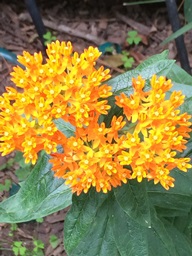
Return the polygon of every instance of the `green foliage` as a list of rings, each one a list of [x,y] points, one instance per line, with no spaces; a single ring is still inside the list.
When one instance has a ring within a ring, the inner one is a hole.
[[[74,195],[72,207],[65,220],[64,234],[65,240],[65,248],[69,256],[72,255],[90,255],[90,251],[94,255],[119,255],[132,256],[139,255],[143,256],[154,255],[160,256],[164,255],[169,256],[176,256],[191,255],[192,251],[192,247],[189,242],[181,232],[168,222],[158,217],[155,208],[151,205],[150,212],[150,219],[151,224],[144,222],[140,225],[137,216],[137,210],[133,204],[133,206],[128,213],[116,197],[111,193],[104,195],[93,190],[87,195],[83,194],[78,197]],[[180,237],[185,245],[184,249],[176,243],[178,244]],[[146,209],[142,206],[139,211],[145,215],[146,215]],[[174,229],[177,235],[173,235]],[[148,197],[146,191],[145,192],[147,199]],[[136,206],[140,207],[139,202]],[[161,200],[161,194],[158,199]],[[123,200],[126,201],[126,195]]]
[[[56,37],[52,35],[52,34],[49,30],[47,33],[43,35],[44,40],[45,38],[45,43],[44,41],[45,45],[52,43],[51,42],[56,40]]]
[[[57,236],[55,235],[51,235],[49,239],[49,243],[50,243],[53,249],[54,249],[58,246],[59,242],[59,240]]]
[[[129,52],[125,51],[122,51],[123,57],[122,58],[123,64],[124,62],[124,66],[127,70],[127,68],[131,68],[132,67],[134,62],[135,62],[133,58],[134,57],[129,57]]]
[[[32,253],[30,249],[29,251],[26,246],[23,246],[23,242],[19,241],[14,241],[12,246],[12,250],[15,256],[19,256],[17,255],[24,256],[32,256],[30,255],[37,256],[44,256],[44,252],[43,251],[44,247],[44,243],[40,240],[38,240],[34,239],[33,241],[33,245],[34,247]]]
[[[141,37],[139,36],[137,31],[133,30],[128,32],[126,40],[130,46],[131,45],[135,44],[137,45],[141,41]],[[129,69],[132,68],[133,65],[135,61],[134,58],[129,56],[129,52],[125,51],[122,51],[122,55],[123,55],[122,59],[123,63],[125,69]]]
[[[24,246],[23,246],[21,241],[14,241],[13,244],[12,248],[14,255],[19,256],[17,255],[26,256],[27,248]]]
[[[49,156],[43,154],[39,159],[37,164],[30,173],[26,180],[21,183],[21,187],[17,194],[0,203],[0,221],[10,223],[22,222],[40,218],[71,205],[71,207],[65,219],[64,226],[64,241],[65,249],[69,256],[87,256],[91,255],[110,256],[184,256],[192,255],[192,242],[191,238],[192,230],[192,171],[182,172],[176,169],[172,171],[172,175],[175,179],[175,187],[167,191],[159,185],[155,185],[151,182],[147,182],[143,181],[139,183],[135,180],[129,180],[128,183],[113,189],[107,194],[101,193],[97,193],[94,188],[90,189],[87,194],[83,193],[79,196],[71,194],[71,190],[65,185],[63,180],[55,178],[51,171],[51,165],[49,162]],[[174,85],[170,91],[181,90],[186,96],[186,100],[181,109],[181,113],[192,110],[192,77],[175,64],[174,60],[169,60],[167,56],[169,52],[165,51],[146,60],[135,69],[118,76],[108,81],[114,94],[118,94],[121,92],[128,94],[132,94],[132,77],[136,77],[140,74],[146,81],[146,90],[148,89],[149,81],[154,73],[158,76],[162,75],[172,79]],[[58,128],[68,137],[72,136],[76,129],[68,123],[60,119],[55,121]],[[21,242],[16,241],[13,246],[15,255],[27,255],[27,251]],[[34,240],[34,244],[33,255],[43,255],[44,245],[42,241]],[[192,140],[190,137],[186,149],[181,156],[186,156],[192,158]],[[58,239],[55,235],[51,235],[49,240],[52,247],[56,248],[58,244]],[[108,114],[112,116],[120,111],[112,107],[113,113]],[[110,97],[110,104],[113,105],[114,98]]]
[[[11,159],[7,159],[9,160],[5,162],[7,163],[2,164],[0,167],[0,171],[2,171],[8,169],[13,166],[14,160],[13,158],[9,158]]]
[[[0,221],[10,223],[16,223],[28,221],[34,219],[40,218],[57,211],[65,208],[71,204],[71,191],[68,187],[64,185],[64,181],[61,179],[54,178],[53,173],[50,169],[51,169],[51,164],[47,161],[49,160],[48,156],[44,155],[40,157],[38,162],[27,179],[21,183],[21,187],[19,191],[11,197],[0,203]]]
[[[118,203],[127,215],[128,215],[137,222],[143,226],[149,227],[151,226],[150,207],[148,199],[145,181],[141,183],[139,183],[135,180],[133,180],[123,185],[119,188],[114,189],[114,194],[116,199]],[[129,201],[129,204],[127,204],[127,201]]]
[[[9,190],[11,186],[12,182],[10,179],[6,179],[4,184],[0,184],[0,192],[6,191],[10,191]]]
[[[184,3],[184,14],[185,18],[188,23],[192,22],[192,0],[185,0]]]
[[[43,250],[44,248],[44,243],[40,240],[38,240],[34,239],[33,244],[34,244],[33,255],[38,256],[44,256]]]
[[[140,36],[139,36],[137,31],[133,30],[131,31],[129,31],[127,35],[126,41],[127,41],[129,45],[133,45],[134,44],[138,45],[141,41],[142,40]]]
[[[33,165],[29,163],[30,164],[26,164],[25,162],[25,158],[24,160],[23,155],[21,152],[17,151],[14,158],[14,162],[18,164],[17,165],[20,167],[15,171],[16,176],[17,176],[19,181],[23,181],[26,180],[26,179],[29,175],[32,169],[33,169]]]
[[[164,45],[175,39],[180,36],[184,34],[190,30],[192,29],[192,0],[185,0],[184,3],[184,14],[186,22],[189,22],[186,24],[181,28],[175,32],[173,33],[162,42],[161,44]]]
[[[11,223],[10,226],[9,236],[12,237],[13,236],[15,231],[17,230],[18,226],[16,223]]]
[[[42,218],[37,218],[36,221],[38,223],[43,223],[44,219]]]

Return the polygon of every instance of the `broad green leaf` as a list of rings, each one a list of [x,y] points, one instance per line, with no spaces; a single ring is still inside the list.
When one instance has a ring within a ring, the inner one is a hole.
[[[11,183],[12,183],[10,179],[6,179],[4,184],[0,184],[0,192],[5,191],[9,191],[10,187],[11,187]]]
[[[142,226],[133,219],[127,215],[119,205],[117,202],[112,202],[110,221],[115,241],[121,256],[149,256],[148,251],[147,230],[146,228]],[[129,200],[127,200],[127,204],[129,204]],[[111,256],[109,255],[104,255],[107,256]]]
[[[170,209],[177,211],[183,211],[183,214],[181,215],[184,215],[184,213],[188,213],[190,211],[191,207],[192,198],[188,196],[174,193],[167,192],[159,192],[154,190],[149,192],[149,198],[153,204],[153,205],[157,206],[161,208],[165,208]]]
[[[183,256],[177,253],[177,246],[172,239],[172,236],[164,223],[158,218],[153,208],[151,206],[151,226],[145,227],[141,225],[126,213],[116,200],[113,191],[107,194],[98,193],[93,189],[87,193],[89,194],[82,194],[79,196],[73,195],[73,204],[65,219],[64,236],[65,249],[69,256],[109,256],[113,255],[122,256],[170,256]],[[129,198],[127,198],[127,204],[129,204]],[[186,241],[184,241],[184,246]]]
[[[140,64],[139,64],[138,68],[140,69],[144,69],[143,68],[148,66],[158,61],[162,60],[166,60],[168,59],[169,51],[167,50],[163,51],[162,53],[154,55],[151,56]]]
[[[166,221],[165,220],[166,229],[169,235],[172,239],[175,245],[177,253],[177,256],[187,256],[192,255],[192,244],[190,240],[182,233],[176,228],[172,225],[170,225],[170,223]]]
[[[190,170],[186,173],[176,169],[172,172],[171,176],[175,178],[175,184],[174,188],[170,188],[168,191],[163,188],[159,185],[154,185],[152,182],[148,183],[148,189],[149,199],[154,205],[159,207],[161,208],[172,209],[176,211],[182,212],[183,210],[183,215],[187,213],[191,210],[192,206],[192,171]]]
[[[184,103],[180,106],[179,110],[180,108],[181,113],[187,112],[188,114],[192,115],[192,97],[188,98],[186,96]],[[190,150],[191,152],[191,149]]]
[[[192,29],[192,22],[189,23],[185,25],[181,28],[172,34],[163,41],[160,45],[162,45],[162,46],[168,43],[173,40],[182,35],[188,31]]]
[[[168,74],[167,73],[168,78],[172,79],[174,82],[175,83],[179,84],[183,84],[192,86],[192,76],[190,75],[184,70],[176,64],[173,64],[173,65],[171,69]]]
[[[170,188],[167,192],[166,190],[162,188],[166,193],[175,194],[179,194],[185,196],[191,197],[192,199],[192,185],[191,187],[192,181],[192,169],[189,169],[188,172],[183,172],[177,169],[174,169],[171,174],[171,176],[175,179],[174,188]],[[192,205],[192,202],[191,203]]]
[[[74,135],[75,131],[75,127],[68,122],[65,121],[61,118],[57,119],[55,119],[54,122],[57,127],[66,137],[70,137]]]
[[[183,94],[188,98],[192,97],[192,76],[188,74],[188,73],[178,66],[179,65],[174,64],[172,67],[172,69],[170,71],[167,75],[167,77],[173,81],[173,87],[169,90],[172,91],[182,91]],[[187,105],[192,107],[191,102],[192,101],[188,101]]]
[[[178,65],[174,64],[171,69],[167,76],[169,78],[173,81],[173,87],[169,90],[172,91],[182,91],[182,92],[186,97],[184,103],[180,106],[181,113],[188,112],[186,113],[192,114],[192,76],[190,75],[180,67]]]
[[[112,227],[115,241],[120,252],[120,255],[125,256],[155,256],[153,255],[160,256],[176,256],[175,244],[174,244],[165,227],[161,220],[157,217],[153,209],[151,207],[151,226],[147,227],[144,227],[140,225],[126,214],[118,205],[115,201],[111,210],[112,213],[111,218]],[[127,205],[129,202],[127,199]]]
[[[49,160],[48,155],[43,155],[39,160],[29,176],[25,181],[21,183],[21,187],[19,191],[13,196],[0,203],[0,222],[11,223],[23,222],[43,217],[48,215],[59,210],[63,209],[67,207],[71,204],[71,191],[68,187],[64,185],[64,181],[61,179],[54,178],[53,173],[51,170],[51,165],[48,160]]]
[[[177,228],[179,232],[183,233],[184,235],[188,236],[188,232],[189,228],[188,228],[190,221],[190,214],[186,215],[180,216],[177,216],[173,219],[172,224],[173,224],[175,228]],[[191,233],[190,236],[187,238],[191,239]]]
[[[191,212],[189,214],[189,223],[188,228],[192,229],[192,209],[191,208]],[[191,234],[192,232],[192,231],[191,229]]]
[[[127,214],[133,219],[140,224],[147,227],[151,225],[150,214],[150,210],[146,188],[145,182],[138,183],[136,180],[130,180],[128,183],[114,189],[114,193],[117,201],[120,206],[122,207],[123,211]]]
[[[169,236],[168,231],[167,233],[166,227],[163,223],[157,216],[153,208],[151,208],[151,221],[152,223],[151,228],[148,228],[147,231],[148,242],[149,256],[172,256],[176,256],[175,244],[173,242],[171,236]]]
[[[192,22],[192,0],[185,0],[184,3],[184,15],[187,22]]]
[[[157,60],[156,61],[155,57],[150,59],[151,60],[143,61],[145,62],[141,65],[140,65],[135,69],[131,71],[126,72],[108,81],[108,85],[112,86],[112,89],[115,94],[117,94],[120,92],[125,91],[129,94],[132,93],[132,78],[141,75],[144,79],[148,80],[149,79],[155,74],[158,76],[162,75],[166,76],[169,72],[171,70],[173,63],[174,65],[174,60],[170,60],[164,59],[166,60],[159,59],[162,57],[160,56],[156,56]],[[162,55],[165,56],[165,54]]]
[[[169,217],[167,218],[179,216],[184,216],[184,213],[186,217],[188,216],[188,212],[184,211],[182,210],[184,209],[177,210],[179,209],[175,210],[177,209],[171,209],[160,207],[156,207],[156,211],[157,211],[159,217]]]
[[[105,256],[116,256],[120,255],[117,248],[111,231],[111,227],[109,221],[109,217],[110,211],[109,204],[111,196],[111,193],[106,194],[98,193],[93,189],[86,194],[82,194],[79,196],[73,195],[73,201],[72,206],[65,219],[64,228],[64,240],[65,248],[69,256],[98,256],[96,255]]]

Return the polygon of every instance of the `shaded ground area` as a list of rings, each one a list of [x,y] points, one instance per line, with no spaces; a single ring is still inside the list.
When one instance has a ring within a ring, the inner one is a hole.
[[[135,60],[134,66],[136,66],[145,59],[168,48],[170,58],[178,59],[174,42],[164,47],[159,44],[171,33],[171,26],[169,25],[166,8],[164,4],[158,4],[126,7],[122,5],[123,1],[113,0],[114,1],[90,0],[80,1],[74,0],[68,1],[50,1],[42,0],[37,1],[45,24],[47,29],[61,41],[71,41],[76,51],[81,51],[90,45],[98,46],[106,42],[110,42],[118,44],[123,50],[127,50]],[[0,246],[6,249],[0,250],[0,255],[15,255],[10,251],[13,241],[22,241],[27,248],[32,248],[32,243],[34,238],[42,240],[45,244],[44,255],[48,256],[55,255],[65,255],[63,248],[63,221],[66,211],[64,210],[45,218],[43,223],[32,222],[23,224],[19,224],[17,230],[13,232],[13,236],[10,236],[10,225],[6,224],[0,224]],[[36,32],[33,24],[24,4],[24,1],[9,1],[9,5],[5,0],[0,2],[0,46],[21,55],[24,49],[32,53],[42,50],[42,46]],[[5,86],[11,85],[9,74],[14,66],[1,57],[0,59],[0,93],[4,91]],[[100,57],[99,63],[111,68],[112,75],[116,75],[124,71],[120,58],[114,55]],[[138,46],[131,46],[126,43],[127,32],[131,30],[137,30],[143,41]],[[6,179],[10,179],[17,184],[18,179],[14,172],[17,167],[13,166],[12,167],[0,172],[0,183],[4,184]],[[188,51],[190,64],[192,67],[191,32],[185,34],[185,40]],[[54,249],[50,246],[49,238],[53,233],[59,238],[59,245]],[[1,201],[8,196],[8,192],[0,192],[0,199]],[[0,166],[7,161],[7,158],[0,157]],[[184,19],[181,11],[181,22],[183,23]]]

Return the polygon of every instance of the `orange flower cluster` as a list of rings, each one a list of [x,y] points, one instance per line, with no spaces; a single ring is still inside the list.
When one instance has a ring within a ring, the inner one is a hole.
[[[97,192],[103,191],[105,193],[115,187],[127,182],[128,179],[137,179],[140,183],[144,177],[150,180],[154,180],[155,184],[159,183],[166,189],[174,186],[174,178],[170,177],[170,172],[176,167],[183,171],[187,171],[187,169],[192,167],[189,163],[190,158],[176,158],[178,151],[182,152],[186,147],[185,145],[189,136],[191,122],[188,120],[192,117],[185,113],[181,115],[178,107],[184,102],[184,96],[179,92],[173,92],[168,100],[165,99],[165,94],[172,86],[171,81],[161,77],[159,79],[154,75],[151,80],[151,89],[144,92],[145,81],[140,77],[133,79],[133,94],[129,96],[122,93],[120,96],[116,96],[116,105],[123,109],[124,115],[119,117],[113,116],[110,127],[105,127],[105,123],[98,124],[98,120],[94,121],[86,128],[77,128],[75,136],[68,139],[63,145],[64,153],[54,153],[51,161],[55,172],[55,176],[64,178],[68,184],[72,187],[72,191],[79,195],[82,191],[86,193],[92,186],[95,187]]]
[[[183,104],[184,100],[184,95],[179,91],[172,92],[169,99],[165,99],[165,94],[172,86],[171,80],[166,80],[165,77],[159,77],[159,79],[154,75],[151,80],[151,90],[144,91],[145,81],[140,77],[132,80],[134,92],[129,98],[123,92],[120,96],[116,96],[116,104],[122,108],[127,120],[131,123],[128,125],[126,134],[119,138],[119,146],[122,150],[118,156],[121,166],[128,165],[131,167],[131,179],[137,178],[138,182],[141,182],[143,178],[148,178],[148,180],[154,180],[155,184],[160,183],[166,189],[174,186],[174,179],[169,175],[171,170],[172,170],[176,167],[182,171],[186,172],[188,168],[192,167],[189,163],[190,158],[176,158],[178,151],[181,152],[187,147],[185,145],[187,142],[186,138],[190,137],[189,135],[191,123],[189,120],[192,117],[186,113],[180,114],[179,106]],[[131,126],[132,132],[129,132],[129,126]]]
[[[37,153],[43,149],[49,154],[57,151],[57,146],[65,136],[59,131],[54,123],[55,119],[61,118],[77,127],[88,126],[94,117],[96,120],[100,114],[107,114],[107,110],[111,107],[107,103],[106,98],[111,95],[111,88],[102,82],[110,78],[109,70],[103,68],[95,69],[95,62],[101,54],[97,48],[90,47],[81,54],[74,52],[70,42],[61,42],[57,41],[48,45],[47,53],[48,58],[44,64],[41,52],[31,55],[27,52],[23,52],[23,56],[18,56],[18,61],[26,67],[25,70],[17,66],[11,74],[12,80],[22,92],[10,87],[7,88],[7,92],[0,97],[0,152],[4,155],[8,154],[16,149],[22,151],[27,162],[31,161],[34,165],[37,159]]]
[[[105,194],[113,187],[121,186],[121,182],[127,183],[127,179],[131,178],[131,171],[120,164],[118,158],[119,150],[119,146],[116,140],[118,141],[118,131],[122,129],[125,124],[122,117],[117,118],[114,116],[112,120],[110,128],[106,128],[105,123],[98,124],[97,120],[93,121],[87,128],[77,128],[75,135],[76,136],[68,138],[66,142],[62,145],[64,149],[64,153],[58,153],[52,154],[53,158],[49,161],[53,164],[52,168],[55,173],[55,176],[64,178],[68,184],[72,187],[72,191],[76,192],[78,196],[82,191],[87,193],[91,186],[96,187],[97,192],[103,191]]]
[[[25,71],[17,66],[12,74],[12,81],[19,87],[21,92],[11,87],[7,87],[7,92],[0,96],[0,151],[4,156],[16,149],[23,152],[26,161],[35,164],[40,150],[44,150],[53,157],[50,160],[55,176],[61,178],[72,188],[72,192],[78,195],[83,192],[87,193],[91,187],[95,187],[97,192],[101,191],[105,193],[131,179],[137,179],[139,183],[144,179],[153,180],[155,184],[159,183],[166,189],[174,186],[174,179],[169,174],[175,167],[185,172],[192,167],[189,158],[178,158],[178,152],[184,151],[191,128],[190,116],[186,113],[181,114],[179,108],[185,100],[181,92],[172,92],[167,99],[167,93],[172,86],[171,81],[161,77],[157,78],[154,74],[151,80],[151,86],[147,87],[144,80],[140,77],[132,79],[133,93],[129,96],[123,93],[115,97],[115,104],[124,111],[122,116],[114,116],[106,122],[111,124],[107,127],[102,115],[107,115],[110,108],[107,99],[112,95],[111,87],[103,83],[110,78],[109,71],[101,67],[96,69],[95,62],[100,54],[97,48],[90,47],[81,54],[73,51],[71,43],[57,41],[48,45],[47,53],[48,59],[43,63],[42,53],[31,55],[27,52],[18,57],[19,62],[25,66]],[[58,129],[54,122],[57,119],[62,119],[76,128],[74,135],[68,138]],[[57,145],[62,145],[63,153],[57,152]]]

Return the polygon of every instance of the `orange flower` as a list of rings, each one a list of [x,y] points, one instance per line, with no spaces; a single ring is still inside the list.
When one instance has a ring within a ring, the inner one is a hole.
[[[97,48],[90,47],[81,54],[73,53],[73,48],[71,42],[61,42],[57,41],[47,46],[47,52],[48,58],[44,64],[42,53],[36,53],[33,55],[27,52],[23,52],[23,56],[18,56],[18,61],[25,66],[25,71],[17,66],[11,74],[12,80],[18,87],[22,88],[22,92],[18,92],[15,88],[7,88],[7,92],[1,96],[0,111],[0,121],[1,125],[0,130],[0,151],[3,155],[7,154],[16,149],[23,151],[27,162],[32,161],[33,165],[36,161],[38,152],[43,149],[49,154],[56,151],[57,144],[60,143],[61,133],[57,128],[54,122],[55,119],[60,118],[66,121],[70,121],[74,126],[81,127],[88,126],[94,117],[98,119],[100,114],[107,114],[107,111],[110,107],[106,99],[111,95],[111,88],[107,85],[102,83],[110,77],[109,70],[102,67],[96,69],[95,62],[101,54]]]
[[[128,179],[136,179],[140,183],[143,179],[154,180],[155,184],[159,183],[166,189],[174,186],[174,179],[170,175],[171,171],[176,167],[185,172],[192,167],[189,162],[190,158],[177,158],[177,151],[184,151],[189,135],[191,122],[189,120],[192,116],[185,114],[181,114],[177,108],[184,97],[180,92],[172,93],[169,99],[165,99],[166,90],[171,89],[171,81],[161,77],[158,79],[154,75],[151,80],[151,89],[146,92],[143,91],[145,82],[140,76],[138,79],[133,79],[133,95],[127,96],[123,94],[116,96],[116,104],[123,109],[124,116],[112,116],[111,124],[107,129],[104,123],[99,124],[97,116],[92,115],[92,120],[87,127],[77,128],[75,137],[68,138],[64,146],[64,153],[60,154],[53,154],[51,161],[56,176],[66,179],[66,184],[70,185],[73,191],[78,195],[82,192],[87,193],[92,186],[95,187],[97,192],[103,191],[105,193],[115,187],[127,182]]]
[[[113,188],[125,183],[130,179],[137,179],[138,183],[144,179],[153,180],[155,184],[159,183],[166,189],[174,186],[174,180],[171,176],[171,172],[175,167],[185,172],[192,167],[189,158],[179,158],[178,153],[186,149],[187,140],[190,136],[191,116],[186,113],[181,114],[179,108],[184,101],[184,95],[180,92],[172,92],[169,98],[165,97],[167,92],[172,86],[171,80],[161,77],[157,78],[155,74],[151,80],[151,86],[146,89],[145,81],[141,76],[132,79],[132,94],[128,96],[123,93],[115,97],[117,106],[122,109],[123,114],[119,116],[113,116],[105,123],[102,115],[108,115],[110,107],[107,99],[112,95],[111,87],[104,83],[110,78],[109,70],[102,67],[97,69],[95,65],[100,53],[98,49],[91,46],[81,54],[74,52],[71,42],[61,42],[57,41],[48,45],[47,52],[48,57],[45,64],[41,53],[30,54],[26,52],[17,58],[26,68],[15,67],[12,73],[12,80],[21,90],[10,88],[0,97],[0,151],[4,156],[15,150],[23,151],[26,163],[31,162],[35,164],[37,160],[39,151],[44,150],[51,155],[52,169],[56,177],[62,177],[71,188],[73,193],[87,193],[91,187],[95,187],[96,191],[106,193]],[[68,138],[58,129],[55,123],[58,117],[74,126],[76,130],[73,135]],[[56,152],[59,144],[63,149],[63,153]]]
[[[190,158],[177,158],[176,155],[177,151],[182,152],[186,147],[187,140],[184,138],[189,138],[189,133],[191,129],[190,115],[185,114],[180,114],[180,110],[176,109],[184,102],[184,96],[179,92],[173,92],[170,97],[170,99],[165,100],[165,94],[172,86],[171,81],[161,77],[159,79],[154,75],[151,80],[151,90],[147,91],[147,93],[143,92],[143,81],[140,76],[137,80],[133,78],[133,83],[134,93],[128,97],[124,93],[120,96],[116,96],[117,105],[122,108],[124,113],[128,120],[132,120],[133,125],[131,134],[129,130],[124,129],[126,134],[121,136],[119,139],[119,145],[122,150],[119,154],[118,157],[122,166],[130,165],[132,172],[131,178],[137,178],[138,182],[141,182],[143,178],[153,179],[156,185],[159,181],[165,189],[167,189],[174,186],[174,179],[170,175],[171,170],[176,167],[182,171],[186,171],[192,166],[189,162]],[[137,101],[133,100],[136,96]],[[129,106],[132,101],[132,107]],[[140,94],[140,99],[138,98]]]
[[[130,171],[126,168],[122,167],[117,157],[119,151],[119,147],[117,143],[110,141],[112,140],[107,138],[108,130],[102,122],[100,126],[94,121],[95,127],[91,125],[92,129],[86,128],[77,128],[75,135],[75,137],[71,137],[67,139],[66,143],[63,145],[64,149],[64,153],[61,154],[57,153],[52,155],[53,158],[49,161],[53,164],[53,169],[56,177],[61,177],[66,179],[66,184],[70,185],[73,192],[75,192],[79,195],[82,191],[87,193],[91,186],[96,187],[96,191],[98,192],[102,191],[106,193],[113,187],[119,186],[123,182],[125,184],[130,177]]]

